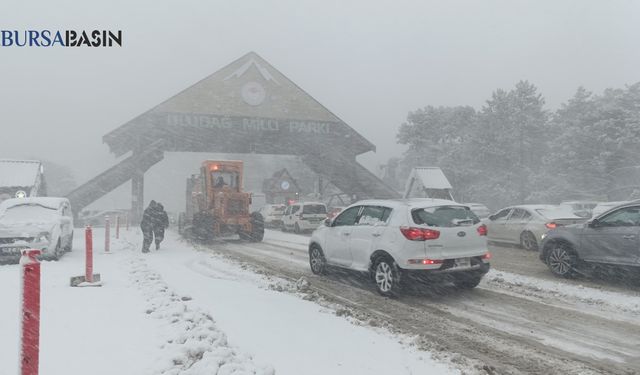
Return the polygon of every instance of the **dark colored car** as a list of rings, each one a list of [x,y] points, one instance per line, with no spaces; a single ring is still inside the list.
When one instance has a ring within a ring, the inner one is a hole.
[[[547,233],[541,244],[540,258],[550,269],[555,275],[568,278],[576,275],[576,271],[583,266],[612,266],[629,270],[636,274],[640,275],[640,203],[636,202],[616,207],[601,214],[586,223],[559,227]]]

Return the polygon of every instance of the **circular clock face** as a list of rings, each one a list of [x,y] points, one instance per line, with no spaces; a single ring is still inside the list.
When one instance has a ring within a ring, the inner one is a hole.
[[[264,100],[266,96],[266,91],[262,85],[254,81],[250,81],[243,86],[241,90],[241,94],[244,101],[248,104],[254,106],[260,105]]]
[[[288,190],[290,186],[289,182],[287,181],[282,181],[281,184],[281,188],[284,190]]]

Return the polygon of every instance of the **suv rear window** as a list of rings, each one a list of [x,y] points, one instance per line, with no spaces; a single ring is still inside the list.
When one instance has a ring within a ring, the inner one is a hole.
[[[415,209],[411,212],[413,220],[418,225],[422,224],[435,227],[452,227],[477,224],[480,220],[468,207],[460,206],[439,206],[435,207],[430,207],[419,209]]]
[[[305,214],[325,214],[327,213],[326,208],[326,206],[322,205],[305,205],[304,204],[302,213]]]

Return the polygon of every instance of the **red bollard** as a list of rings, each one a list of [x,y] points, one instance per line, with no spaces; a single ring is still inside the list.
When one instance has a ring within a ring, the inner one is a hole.
[[[116,216],[116,233],[115,238],[118,239],[119,239],[120,223],[120,215]]]
[[[22,311],[21,334],[21,375],[37,375],[39,371],[39,351],[40,307],[40,264],[36,257],[41,254],[41,250],[23,250],[20,262],[22,266]]]
[[[88,225],[85,230],[85,245],[86,249],[85,264],[85,281],[92,283],[93,281],[93,262],[92,239],[92,229],[90,225]]]
[[[105,241],[104,250],[105,252],[109,252],[110,248],[110,221],[109,216],[106,216],[105,219]]]

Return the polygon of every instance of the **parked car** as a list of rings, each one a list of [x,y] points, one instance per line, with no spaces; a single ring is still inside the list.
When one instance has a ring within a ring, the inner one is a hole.
[[[282,219],[286,206],[283,204],[267,204],[262,207],[259,211],[262,216],[264,221],[265,227],[278,228],[282,227],[283,222]]]
[[[560,207],[566,207],[573,211],[576,215],[584,218],[588,218],[592,217],[592,211],[596,206],[599,202],[587,201],[565,201],[560,203]]]
[[[585,223],[557,228],[547,234],[541,244],[540,258],[549,268],[553,274],[562,277],[571,277],[576,275],[576,270],[581,266],[589,265],[600,266],[606,265],[633,269],[636,273],[640,275],[640,203],[636,202],[618,206],[597,216],[591,220]]]
[[[480,219],[484,219],[489,217],[491,213],[491,212],[488,207],[483,204],[477,203],[465,203],[465,205],[469,207]]]
[[[372,278],[380,294],[388,296],[396,294],[405,281],[428,280],[449,280],[461,288],[474,288],[488,271],[490,255],[487,250],[486,227],[472,211],[464,205],[447,200],[433,199],[411,199],[407,200],[370,200],[360,201],[348,207],[332,220],[326,219],[325,224],[313,232],[309,244],[310,267],[314,274],[324,274],[329,265],[368,273]]]
[[[327,209],[324,203],[316,202],[298,202],[287,207],[283,216],[283,230],[294,230],[295,233],[316,229],[326,219]]]
[[[23,249],[41,249],[43,258],[58,259],[65,251],[71,251],[73,242],[73,217],[69,202],[66,198],[38,197],[31,198],[16,198],[8,199],[0,203],[0,260],[18,260]]]
[[[517,244],[527,250],[537,250],[538,246],[544,235],[550,230],[559,226],[579,223],[588,220],[575,215],[569,208],[552,205],[520,205],[505,208],[490,216],[486,222],[488,229],[488,240],[492,241]]]

